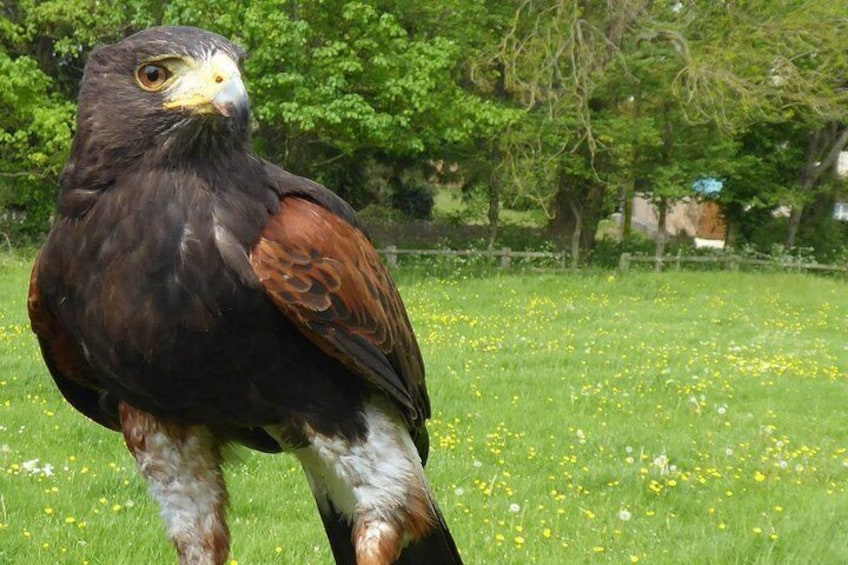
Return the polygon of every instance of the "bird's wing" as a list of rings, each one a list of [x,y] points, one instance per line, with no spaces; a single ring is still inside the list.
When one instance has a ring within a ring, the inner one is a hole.
[[[120,430],[117,412],[117,405],[98,384],[90,366],[81,350],[65,327],[49,312],[43,300],[37,277],[41,256],[39,255],[34,264],[31,276],[28,297],[28,310],[31,326],[38,339],[43,356],[50,372],[57,386],[70,404],[97,423],[114,430]]]
[[[279,209],[270,218],[250,254],[250,262],[264,289],[280,310],[318,347],[347,366],[354,374],[383,391],[398,404],[410,428],[417,429],[431,413],[424,383],[424,369],[421,355],[403,304],[395,286],[373,247],[362,232],[311,194],[282,191]]]

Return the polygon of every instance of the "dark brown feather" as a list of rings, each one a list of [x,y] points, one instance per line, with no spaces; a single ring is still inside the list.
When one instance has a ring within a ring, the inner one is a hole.
[[[104,426],[116,430],[120,429],[116,403],[111,410],[104,391],[97,382],[92,370],[79,346],[75,343],[67,331],[57,321],[49,311],[43,301],[37,282],[39,259],[37,257],[31,274],[27,305],[32,330],[36,335],[46,364],[57,386],[71,405],[90,418]]]

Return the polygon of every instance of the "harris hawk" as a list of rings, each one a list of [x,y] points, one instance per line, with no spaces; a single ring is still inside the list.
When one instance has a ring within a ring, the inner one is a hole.
[[[291,452],[300,461],[314,496],[337,564],[460,564],[460,556],[423,473],[429,447],[424,421],[431,415],[421,354],[398,291],[347,203],[322,186],[262,160],[252,150],[248,133],[248,98],[240,73],[241,49],[220,35],[189,27],[155,27],[93,51],[87,61],[79,97],[76,134],[61,180],[54,223],[33,267],[28,304],[31,324],[52,377],[69,404],[96,422],[121,433],[155,501],[182,564],[223,564],[229,551],[222,447],[235,442],[264,452]]]

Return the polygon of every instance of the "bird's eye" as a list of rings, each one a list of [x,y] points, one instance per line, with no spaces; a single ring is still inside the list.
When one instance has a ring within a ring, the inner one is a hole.
[[[160,90],[171,76],[170,72],[165,66],[158,64],[145,64],[138,68],[136,72],[136,77],[140,86],[146,90],[151,91]]]

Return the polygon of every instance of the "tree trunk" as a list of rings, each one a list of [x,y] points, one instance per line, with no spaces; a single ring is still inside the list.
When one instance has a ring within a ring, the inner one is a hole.
[[[563,250],[570,249],[573,254],[574,234],[579,231],[577,228],[578,219],[574,212],[577,208],[571,201],[573,196],[567,185],[560,181],[554,203],[554,213],[548,225],[548,230],[549,236],[557,248]],[[578,241],[578,252],[579,250],[579,239]]]
[[[489,198],[487,216],[488,220],[487,249],[492,250],[494,246],[498,233],[499,226],[500,208],[501,182],[500,176],[497,165],[497,151],[492,151],[491,161],[492,171],[489,184]]]
[[[576,266],[579,262],[582,255],[593,247],[597,228],[603,209],[604,188],[600,185],[594,185],[588,188],[582,188],[574,186],[571,179],[563,179],[560,184],[555,201],[554,216],[548,226],[550,236],[559,249],[571,249],[571,260],[572,266]]]
[[[575,218],[574,229],[571,238],[571,257],[570,266],[573,270],[578,268],[581,254],[582,228],[583,219],[581,212],[573,202],[571,208]]]
[[[789,250],[795,246],[806,203],[812,200],[810,195],[825,177],[825,173],[833,171],[840,153],[848,144],[848,128],[836,123],[831,123],[814,132],[810,137],[800,181],[800,196],[799,201],[793,208],[790,215],[785,245]]]
[[[581,236],[580,241],[581,249],[584,253],[589,251],[594,247],[595,243],[598,225],[603,215],[603,208],[605,189],[603,185],[598,184],[594,184],[589,188],[583,203],[583,208],[581,212]]]
[[[622,241],[627,240],[631,235],[632,229],[633,196],[635,193],[635,175],[632,175],[623,187],[621,229],[620,233]]]
[[[798,233],[804,209],[804,204],[799,204],[792,208],[789,218],[786,240],[785,241],[785,246],[787,249],[791,249],[795,247]]]
[[[725,243],[724,245],[725,249],[736,249],[738,246],[740,227],[739,222],[735,219],[725,218],[725,225],[726,230],[725,237]]]
[[[667,238],[666,229],[666,223],[668,207],[668,199],[665,197],[660,197],[657,208],[658,216],[658,223],[656,240],[655,263],[656,270],[661,270],[662,266],[662,260],[664,253]]]
[[[742,230],[742,224],[745,213],[743,207],[739,204],[735,202],[720,203],[721,216],[723,219],[726,227],[725,242],[725,249],[733,249],[737,248],[740,234]]]

